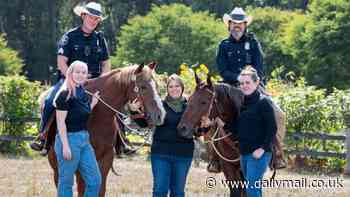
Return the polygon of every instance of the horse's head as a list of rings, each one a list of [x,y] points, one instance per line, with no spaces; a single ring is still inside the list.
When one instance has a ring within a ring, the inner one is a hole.
[[[210,76],[207,79],[207,84],[201,81],[195,73],[196,84],[197,85],[195,90],[189,99],[186,109],[177,127],[178,131],[184,136],[192,136],[196,129],[200,124],[202,119],[209,118],[209,115],[213,106],[215,95],[214,87],[211,81]]]
[[[128,100],[131,101],[137,98],[141,102],[143,106],[142,107],[145,114],[146,112],[150,125],[159,125],[163,123],[165,115],[165,111],[162,104],[161,100],[156,88],[156,83],[153,77],[153,74],[156,67],[156,63],[151,63],[151,64],[144,66],[144,64],[138,65],[134,70],[131,77],[133,82],[128,91]]]

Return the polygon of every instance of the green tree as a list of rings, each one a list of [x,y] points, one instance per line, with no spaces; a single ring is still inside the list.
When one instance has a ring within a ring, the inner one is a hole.
[[[350,58],[349,54],[350,48],[350,1],[346,0],[314,0],[310,7],[310,15],[312,22],[307,26],[305,36],[308,38],[305,47],[310,51],[308,58],[307,67],[305,67],[305,73],[307,80],[314,84],[330,89],[333,87],[344,89],[350,87]]]
[[[117,48],[117,55],[113,60],[113,64],[120,65],[124,63],[137,63],[153,61],[158,61],[160,64],[159,68],[161,72],[176,72],[180,64],[184,62],[188,64],[199,62],[207,64],[211,69],[215,69],[215,55],[217,46],[220,40],[224,38],[227,33],[224,25],[220,22],[216,21],[214,17],[205,12],[193,13],[191,8],[178,4],[174,4],[169,6],[153,7],[151,12],[147,16],[143,17],[138,16],[133,18],[128,21],[128,25],[123,26],[119,40],[119,44]]]
[[[294,16],[294,20],[291,20],[286,24],[282,26],[281,35],[279,39],[281,43],[281,49],[284,54],[288,54],[292,57],[291,61],[286,70],[287,72],[292,71],[298,75],[304,75],[304,72],[308,59],[307,57],[310,50],[305,46],[308,40],[306,33],[305,35],[306,28],[310,22],[310,17],[304,14],[299,14]]]
[[[23,65],[22,61],[19,57],[17,52],[16,51],[12,49],[7,47],[7,42],[2,34],[1,36],[0,34],[0,75],[11,75],[20,74],[20,73],[22,70]]]
[[[193,0],[192,3],[193,10],[208,11],[217,15],[218,17],[222,17],[223,14],[229,12],[234,8],[232,7],[241,7],[245,8],[250,7],[254,8],[263,7],[271,7],[279,9],[288,10],[306,10],[310,0],[218,0],[214,1],[208,0]]]
[[[298,69],[295,65],[297,63],[293,61],[293,57],[287,51],[283,51],[283,43],[281,39],[283,32],[283,27],[290,21],[292,21],[299,16],[298,12],[284,11],[274,8],[269,7],[265,8],[260,8],[250,9],[247,11],[253,15],[253,23],[248,27],[249,31],[254,32],[261,43],[264,54],[264,62],[265,72],[268,77],[272,71],[278,67],[283,66],[287,68],[286,70],[291,70],[295,71]]]

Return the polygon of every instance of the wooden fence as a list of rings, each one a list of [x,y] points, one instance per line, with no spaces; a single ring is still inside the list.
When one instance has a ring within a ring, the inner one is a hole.
[[[290,139],[290,140],[301,141],[317,140],[322,142],[322,149],[326,151],[319,151],[313,150],[309,148],[305,145],[307,143],[295,143],[295,147],[291,147],[291,148],[285,151],[289,154],[293,154],[309,156],[318,157],[331,157],[343,159],[347,160],[346,168],[345,172],[350,175],[350,129],[346,129],[344,135],[331,135],[322,133],[308,132],[303,132],[287,133],[286,137]],[[14,141],[18,143],[22,141],[30,141],[35,138],[32,136],[17,136],[19,137],[12,136],[0,135],[0,141]],[[328,141],[339,141],[344,144],[345,152],[337,152],[333,150],[328,149],[326,143]],[[29,118],[25,119],[17,120],[23,122],[30,124],[34,124],[38,123],[39,119],[37,118]],[[4,125],[9,124],[6,119],[0,118],[0,125]],[[134,145],[138,145],[141,143],[131,143]],[[5,128],[4,127],[0,127],[0,130]]]
[[[350,129],[347,129],[343,135],[331,135],[323,133],[307,132],[303,132],[287,133],[286,137],[290,140],[298,141],[298,143],[295,143],[295,147],[291,147],[287,150],[284,151],[289,154],[302,155],[306,156],[319,157],[331,157],[343,159],[346,159],[347,161],[345,173],[350,174]],[[331,150],[327,147],[327,141],[338,141],[344,145],[345,152],[338,152]],[[313,150],[306,146],[306,142],[308,142],[311,140],[316,140],[322,142],[322,149],[325,151],[319,151]],[[299,143],[303,141],[305,143]]]

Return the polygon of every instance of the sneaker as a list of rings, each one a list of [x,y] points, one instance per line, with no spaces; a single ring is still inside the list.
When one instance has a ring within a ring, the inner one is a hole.
[[[41,142],[34,142],[30,144],[30,148],[34,150],[35,151],[42,151],[44,147],[44,143],[46,142],[42,141],[39,141]]]

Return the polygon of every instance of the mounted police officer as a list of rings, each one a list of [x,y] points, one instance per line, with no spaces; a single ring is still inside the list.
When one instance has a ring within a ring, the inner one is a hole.
[[[252,16],[247,16],[242,8],[236,7],[230,14],[226,14],[223,16],[223,20],[230,34],[228,38],[222,40],[219,46],[216,59],[218,69],[221,76],[226,83],[237,86],[238,82],[237,78],[242,69],[246,66],[249,65],[253,66],[258,72],[259,77],[263,80],[263,53],[261,49],[261,45],[253,33],[248,32],[247,27],[252,21]]]
[[[71,29],[63,35],[58,44],[57,56],[58,72],[59,80],[51,89],[45,100],[44,110],[43,108],[41,123],[39,132],[41,135],[39,143],[35,142],[31,143],[31,148],[40,152],[43,148],[44,144],[43,134],[46,129],[46,125],[54,110],[52,103],[55,96],[64,81],[66,71],[69,65],[76,60],[80,60],[88,64],[89,78],[95,78],[110,70],[109,54],[107,44],[102,32],[97,31],[96,29],[105,18],[102,15],[102,9],[101,4],[94,2],[90,2],[85,5],[79,5],[74,8],[74,13],[82,18],[82,24],[78,27]]]
[[[224,14],[223,20],[230,34],[229,37],[221,41],[219,45],[216,60],[218,69],[220,74],[223,79],[223,82],[228,83],[237,87],[239,86],[238,77],[242,70],[247,66],[251,66],[256,70],[261,82],[260,83],[259,91],[264,94],[268,94],[264,88],[265,82],[263,68],[263,54],[260,43],[252,32],[248,32],[247,28],[252,21],[252,17],[247,15],[243,9],[239,7],[235,7],[230,14]],[[282,141],[284,137],[285,129],[283,124],[279,124],[278,133],[274,139],[274,168],[282,168],[286,166],[285,160],[283,158]],[[212,159],[209,163],[207,171],[217,173],[221,171],[218,155],[213,155]],[[273,105],[277,122],[285,122],[285,117],[283,111],[274,102]]]

